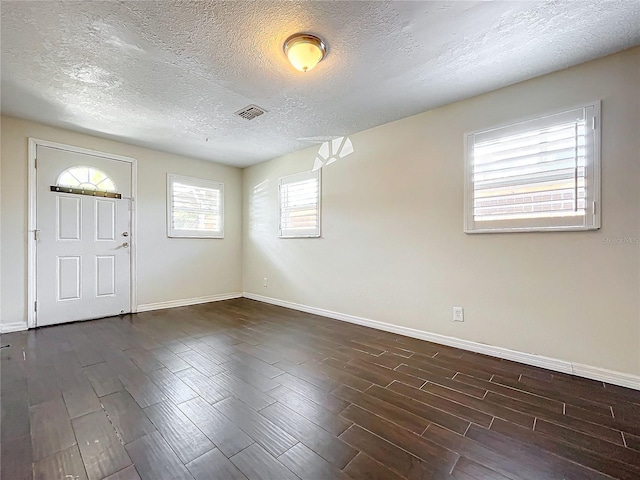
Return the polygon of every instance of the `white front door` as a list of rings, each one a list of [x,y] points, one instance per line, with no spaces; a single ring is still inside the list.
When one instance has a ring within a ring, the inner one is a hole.
[[[36,325],[41,326],[110,316],[131,312],[131,229],[131,188],[132,168],[131,163],[37,145],[36,179]],[[60,191],[52,191],[51,186],[60,186]],[[121,194],[122,198],[113,198],[113,193]],[[74,186],[74,193],[64,193]],[[99,192],[109,190],[107,197]],[[80,194],[81,189],[92,194]]]

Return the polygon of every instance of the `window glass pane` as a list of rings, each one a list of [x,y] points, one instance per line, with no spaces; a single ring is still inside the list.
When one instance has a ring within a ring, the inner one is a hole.
[[[474,220],[482,222],[504,219],[523,219],[544,216],[574,216],[586,214],[577,204],[578,182],[584,180],[578,176],[585,171],[578,168],[584,157],[584,119],[570,123],[539,128],[473,145],[474,177]]]
[[[169,235],[175,237],[223,237],[223,187],[221,183],[217,182],[170,175],[169,180],[169,205],[170,213]]]
[[[468,135],[468,147],[466,160],[467,176],[466,231],[482,230],[505,231],[512,227],[519,230],[546,228],[545,219],[554,219],[547,225],[560,229],[564,218],[566,227],[596,225],[598,220],[587,209],[598,194],[593,187],[599,183],[599,155],[595,150],[596,120],[594,105]]]
[[[66,170],[60,174],[57,180],[57,185],[62,186],[76,188],[83,188],[89,190],[96,190],[112,192],[118,191],[113,181],[109,178],[107,174],[102,171],[92,167],[86,166],[75,166]]]
[[[298,174],[280,179],[280,237],[316,237],[320,235],[320,213],[319,209],[320,197],[320,175],[318,171]]]

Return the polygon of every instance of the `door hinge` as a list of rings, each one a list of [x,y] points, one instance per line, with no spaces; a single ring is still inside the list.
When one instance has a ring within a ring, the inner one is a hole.
[[[35,168],[37,169],[38,165],[38,160],[36,156],[35,160],[34,167]]]
[[[36,229],[33,231],[34,235],[34,240],[37,241],[39,240],[39,234],[40,230]]]
[[[596,119],[595,115],[592,119],[592,129],[595,130],[596,128]]]
[[[592,207],[592,214],[595,215],[596,213],[597,207],[596,202],[593,202]]]
[[[36,301],[38,300],[34,301],[34,311],[37,312],[38,308],[38,301]]]

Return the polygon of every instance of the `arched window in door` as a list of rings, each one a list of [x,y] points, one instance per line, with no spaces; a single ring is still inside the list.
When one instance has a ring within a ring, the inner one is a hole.
[[[65,170],[58,176],[57,185],[60,186],[74,188],[79,188],[87,190],[94,190],[110,192],[117,192],[116,185],[108,175],[102,171],[93,167],[87,166],[75,166]]]

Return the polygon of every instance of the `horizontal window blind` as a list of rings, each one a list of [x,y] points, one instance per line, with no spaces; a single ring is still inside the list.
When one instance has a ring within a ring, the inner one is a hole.
[[[571,123],[526,132],[474,145],[474,173],[473,177],[474,199],[474,221],[480,221],[510,218],[524,218],[541,215],[558,216],[585,215],[585,131],[584,118]]]
[[[168,209],[169,237],[210,237],[221,238],[223,234],[223,183],[174,175],[168,175],[168,190],[169,194]]]
[[[592,223],[585,218],[590,215],[589,209],[593,206],[593,193],[589,190],[596,188],[594,173],[594,117],[586,107],[484,132],[469,135],[468,166],[470,184],[467,188],[471,196],[468,215],[472,216],[472,226],[482,229],[484,224],[500,222],[508,229],[510,220],[519,228],[547,226],[539,219],[556,219],[548,226],[578,226]]]
[[[281,178],[279,183],[280,217],[279,237],[315,237],[320,236],[320,170]]]

